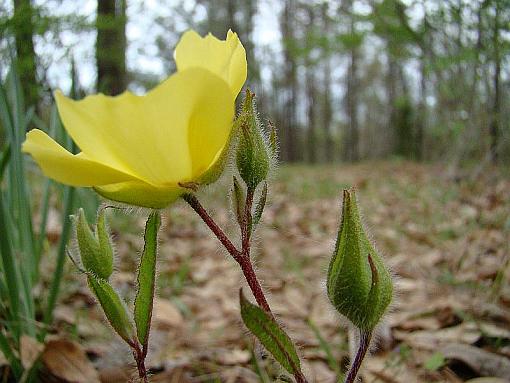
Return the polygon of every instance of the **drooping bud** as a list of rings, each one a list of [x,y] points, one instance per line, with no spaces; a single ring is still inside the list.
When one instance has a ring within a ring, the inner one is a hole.
[[[329,266],[327,282],[327,291],[330,301],[337,311],[346,317],[357,327],[365,331],[370,331],[377,325],[391,301],[393,292],[393,287],[391,275],[382,258],[377,252],[364,231],[359,214],[354,189],[343,191],[342,218],[334,253]]]
[[[248,188],[254,190],[260,182],[266,179],[270,167],[271,155],[271,150],[264,133],[262,125],[257,116],[256,106],[253,93],[247,90],[243,104],[241,113],[238,118],[240,128],[239,139],[236,156],[236,163],[241,177],[246,184]]]
[[[83,209],[81,207],[75,217],[76,231],[76,235],[82,264],[86,271],[91,273],[102,279],[108,280],[113,271],[113,251],[109,236],[106,228],[106,224],[104,215],[104,211],[99,213],[97,225],[97,237],[91,230],[89,226]]]

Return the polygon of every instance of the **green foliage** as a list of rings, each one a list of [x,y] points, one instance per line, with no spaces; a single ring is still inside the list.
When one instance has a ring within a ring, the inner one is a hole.
[[[445,358],[443,354],[439,352],[435,352],[432,356],[427,359],[424,365],[425,369],[429,370],[430,371],[436,371],[438,370],[446,364],[446,362]]]
[[[155,289],[157,248],[157,235],[161,222],[160,212],[152,212],[146,222],[145,233],[145,246],[140,261],[137,280],[137,285],[138,289],[134,305],[134,319],[136,324],[138,339],[144,348],[147,348],[150,329],[150,325],[152,314]]]
[[[33,378],[33,372],[24,371],[20,361],[19,344],[21,335],[27,335],[43,340],[51,322],[56,301],[59,293],[65,256],[65,246],[69,236],[71,225],[68,217],[71,213],[74,201],[74,188],[65,187],[63,191],[62,231],[58,246],[55,271],[49,280],[50,288],[47,300],[40,299],[42,307],[35,300],[33,289],[40,281],[39,263],[45,251],[46,235],[46,224],[48,220],[51,181],[46,181],[41,199],[32,184],[32,177],[27,169],[26,160],[21,151],[21,144],[24,140],[27,128],[35,119],[33,109],[25,109],[20,81],[15,69],[15,65],[11,65],[11,70],[4,81],[0,85],[0,136],[5,139],[0,157],[2,159],[0,177],[1,184],[0,193],[0,260],[0,315],[3,327],[0,331],[0,351],[8,358],[14,379],[19,380],[24,373],[30,383]],[[57,117],[51,119],[48,127],[44,122],[40,122],[41,128],[53,135],[63,130]],[[32,220],[34,206],[39,206],[41,225],[35,229]],[[35,326],[42,310],[43,326]],[[57,116],[54,108],[51,116]]]
[[[246,326],[257,338],[261,343],[273,356],[282,366],[286,370],[292,374],[300,373],[301,370],[299,357],[292,341],[275,320],[259,307],[250,303],[244,296],[240,289],[240,300],[241,314],[243,321]]]
[[[92,274],[88,274],[87,279],[90,289],[92,290],[96,297],[109,322],[118,335],[129,344],[132,344],[135,339],[135,333],[130,316],[128,312],[125,304],[113,288],[108,281],[97,277]]]
[[[370,242],[362,226],[359,214],[354,191],[345,189],[342,210],[342,218],[334,253],[329,266],[327,281],[327,290],[330,301],[337,311],[348,318],[355,326],[364,331],[371,331],[378,323],[392,299],[393,287],[391,276],[381,257]]]

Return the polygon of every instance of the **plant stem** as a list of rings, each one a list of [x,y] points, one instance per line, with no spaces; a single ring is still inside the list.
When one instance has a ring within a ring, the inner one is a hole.
[[[238,262],[241,267],[242,271],[249,286],[256,300],[258,305],[265,311],[274,319],[274,317],[272,313],[269,305],[266,299],[265,295],[257,278],[250,258],[243,255]]]
[[[183,198],[201,218],[204,222],[218,239],[233,258],[237,261],[241,254],[232,243],[220,227],[216,223],[201,204],[195,195],[187,193],[183,195],[182,199]]]
[[[371,331],[366,331],[360,330],[360,340],[358,350],[354,360],[351,366],[348,374],[346,378],[345,383],[354,383],[357,375],[362,363],[370,344],[372,333]]]
[[[252,207],[254,195],[254,190],[248,187],[246,198],[244,211],[243,218],[241,222],[242,250],[243,256],[250,257],[250,243],[252,224]]]
[[[146,383],[148,383],[148,378],[147,371],[145,365],[145,361],[146,353],[142,350],[138,341],[132,341],[134,342],[129,342],[130,347],[131,346],[134,358],[136,362],[139,376],[141,382]]]
[[[242,250],[240,251],[236,248],[223,231],[205,209],[195,195],[189,193],[183,195],[183,198],[200,217],[222,244],[229,253],[240,266],[244,276],[259,306],[270,315],[273,320],[275,320],[274,316],[271,310],[259,281],[255,273],[250,256],[250,247],[252,216],[252,208],[254,193],[254,189],[248,189],[242,222],[240,224],[241,232]],[[297,383],[307,383],[306,377],[299,371],[293,375]]]

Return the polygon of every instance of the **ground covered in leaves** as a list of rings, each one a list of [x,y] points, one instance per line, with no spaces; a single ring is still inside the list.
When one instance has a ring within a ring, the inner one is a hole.
[[[300,348],[305,373],[310,382],[335,382],[335,376],[347,366],[354,335],[332,310],[325,296],[324,281],[340,218],[341,189],[353,185],[357,190],[366,225],[397,276],[397,294],[392,309],[381,326],[373,350],[362,369],[363,382],[462,382],[479,377],[500,378],[481,382],[505,382],[510,376],[510,248],[510,180],[499,170],[451,171],[444,166],[389,162],[316,167],[302,166],[282,167],[271,182],[269,202],[256,236],[254,257],[273,310]],[[164,211],[164,225],[160,234],[159,283],[148,364],[153,373],[152,382],[270,382],[285,378],[282,372],[264,353],[242,326],[239,314],[238,292],[244,281],[236,263],[229,258],[205,226],[185,203],[179,203]],[[72,370],[65,363],[84,364],[81,373],[88,381],[125,382],[134,371],[128,348],[112,335],[85,284],[84,278],[68,264],[61,303],[56,312],[55,334],[76,343],[55,340],[55,363],[45,366],[49,376]],[[137,258],[142,245],[141,235],[146,212],[137,212],[130,218],[117,211],[112,224],[117,250],[117,271],[114,275],[114,286],[132,303]],[[228,207],[228,196],[221,186],[215,186],[202,200],[220,224],[233,236],[237,236]]]

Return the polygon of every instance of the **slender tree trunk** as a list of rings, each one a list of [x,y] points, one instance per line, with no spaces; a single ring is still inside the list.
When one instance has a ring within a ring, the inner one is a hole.
[[[397,105],[397,93],[398,71],[398,65],[392,53],[391,54],[390,44],[387,44],[388,56],[387,54],[388,64],[388,69],[386,79],[387,117],[387,125],[386,130],[390,136],[390,142],[394,150],[397,150],[399,136],[397,136],[396,128],[398,116]]]
[[[30,106],[37,106],[38,96],[38,88],[36,70],[36,58],[33,39],[34,27],[32,18],[33,16],[33,8],[30,0],[14,0],[14,17],[15,23],[14,28],[15,38],[16,54],[17,58],[16,65],[22,88],[24,97],[25,105]]]
[[[308,18],[306,43],[308,48],[308,52],[305,63],[306,69],[306,96],[308,104],[307,116],[308,118],[308,124],[306,148],[308,153],[308,161],[311,163],[317,163],[317,149],[316,124],[316,88],[315,68],[310,56],[312,50],[310,33],[313,33],[314,23],[314,11],[312,6],[307,7]]]
[[[125,31],[127,19],[126,10],[127,5],[126,0],[98,0],[96,25],[97,29],[96,52],[97,78],[97,87],[98,91],[111,95],[117,95],[125,90],[127,81],[126,64],[126,35]]]
[[[424,152],[424,132],[426,128],[427,124],[428,113],[427,102],[427,86],[428,78],[426,68],[427,63],[426,58],[426,53],[422,51],[422,55],[420,65],[420,99],[418,107],[418,119],[416,125],[415,150],[415,156],[417,160],[423,160]]]
[[[237,21],[236,16],[237,11],[236,2],[235,0],[228,0],[227,3],[227,30],[230,29],[238,33],[242,32],[239,30]]]
[[[285,0],[284,8],[281,20],[281,26],[284,42],[285,76],[284,81],[286,92],[285,108],[284,119],[282,129],[281,140],[282,146],[281,150],[282,154],[282,159],[288,161],[293,162],[298,159],[298,153],[296,131],[296,104],[298,91],[297,80],[297,65],[292,48],[294,41],[293,19],[295,12],[295,0]]]
[[[323,118],[325,141],[325,158],[327,162],[334,162],[334,145],[332,133],[332,116],[331,93],[330,85],[331,83],[331,67],[329,51],[325,53],[324,64],[324,85],[323,108]],[[322,17],[324,24],[324,33],[329,36],[330,32],[330,20],[328,14],[328,4],[326,1],[322,6]],[[329,47],[327,47],[328,51]]]
[[[253,32],[254,30],[254,19],[257,13],[257,1],[253,0],[244,0],[245,11],[244,30],[245,38],[245,43],[248,66],[248,83],[253,88],[258,91],[262,89],[260,82],[260,70],[258,61],[255,57],[255,48]]]
[[[358,63],[359,49],[357,46],[353,46],[350,50],[349,66],[347,77],[346,111],[348,118],[348,136],[346,152],[347,160],[353,162],[358,161],[360,157],[359,152],[359,134],[358,111],[359,82],[358,77]],[[352,0],[349,0],[346,4],[346,12],[350,17],[350,32],[353,36],[356,33],[355,28],[355,23],[352,14]]]
[[[494,72],[492,82],[493,80],[494,95],[492,111],[492,119],[490,127],[490,135],[491,139],[490,144],[490,156],[491,160],[495,165],[498,161],[498,155],[499,135],[501,119],[501,67],[501,62],[499,42],[499,31],[500,27],[499,22],[500,5],[499,1],[495,1],[495,12],[493,36],[494,62]]]

